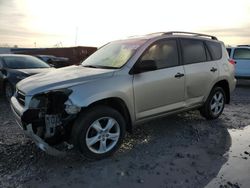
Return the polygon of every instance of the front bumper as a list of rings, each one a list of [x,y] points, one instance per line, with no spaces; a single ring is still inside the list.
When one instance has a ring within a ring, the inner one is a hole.
[[[15,97],[12,97],[11,100],[11,108],[15,117],[15,119],[17,123],[23,130],[26,135],[31,138],[40,149],[44,151],[50,155],[57,156],[62,156],[66,154],[65,152],[61,151],[58,150],[48,144],[42,139],[34,133],[32,126],[32,124],[24,125],[21,118],[25,110],[19,103]]]
[[[49,145],[33,132],[32,126],[33,125],[29,124],[25,127],[27,127],[27,130],[24,131],[26,135],[30,137],[40,149],[44,151],[50,155],[57,156],[61,156],[66,154],[67,153],[58,150],[54,148]]]

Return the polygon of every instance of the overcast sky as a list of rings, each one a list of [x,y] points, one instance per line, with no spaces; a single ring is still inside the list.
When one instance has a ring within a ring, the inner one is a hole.
[[[91,46],[100,46],[109,41],[128,37],[128,36],[145,34],[155,32],[178,30],[185,31],[200,32],[215,35],[221,40],[230,45],[243,44],[250,44],[250,0],[165,0],[74,0],[0,0],[0,45],[7,44],[11,46],[16,45],[20,47],[34,47],[36,42],[36,47],[50,47],[60,43],[64,46],[72,46],[76,45]]]

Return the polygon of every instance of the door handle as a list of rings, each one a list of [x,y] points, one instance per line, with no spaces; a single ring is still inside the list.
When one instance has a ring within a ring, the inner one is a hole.
[[[216,72],[217,70],[218,69],[213,67],[209,70],[212,72]]]
[[[175,76],[175,78],[180,78],[184,76],[184,75],[185,74],[181,73],[178,72]]]

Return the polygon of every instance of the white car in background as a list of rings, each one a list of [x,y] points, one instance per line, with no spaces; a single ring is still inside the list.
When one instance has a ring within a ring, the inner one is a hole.
[[[231,47],[227,48],[228,53],[230,58],[234,60],[236,63],[235,72],[235,76],[236,78],[245,79],[250,79],[250,45],[240,45],[236,47]]]

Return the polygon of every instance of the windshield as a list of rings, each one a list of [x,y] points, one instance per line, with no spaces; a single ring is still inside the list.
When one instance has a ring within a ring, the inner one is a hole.
[[[41,68],[49,68],[50,66],[41,60],[35,57],[29,56],[8,56],[3,58],[5,63],[8,68],[15,69],[24,69]]]
[[[104,46],[97,51],[85,60],[82,64],[82,66],[88,67],[99,68],[121,68],[132,56],[136,51],[146,40],[140,40],[136,39],[138,40],[132,40],[120,41],[112,42]]]

